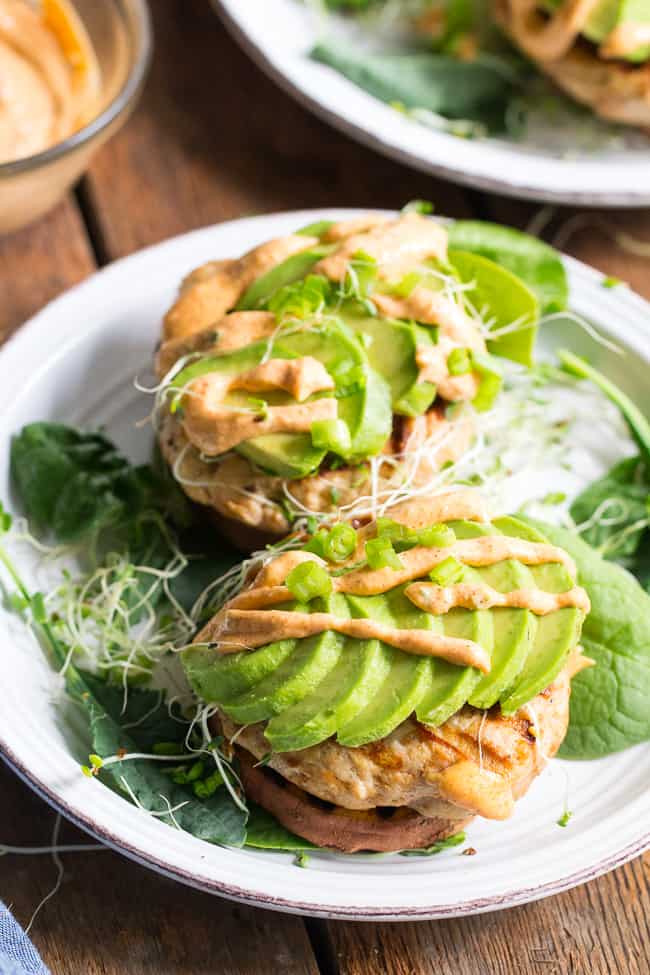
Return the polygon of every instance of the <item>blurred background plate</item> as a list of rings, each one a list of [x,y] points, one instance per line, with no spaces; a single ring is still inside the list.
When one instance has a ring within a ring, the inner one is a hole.
[[[365,92],[329,68],[309,60],[308,53],[322,35],[324,20],[313,11],[316,4],[293,0],[211,0],[226,25],[245,51],[274,81],[312,111],[352,137],[397,160],[452,181],[511,196],[553,203],[625,207],[650,205],[650,140],[636,131],[617,128],[614,136],[594,119],[586,136],[580,134],[581,124],[570,116],[529,135],[523,143],[494,138],[469,140],[432,130],[410,119]],[[354,45],[364,44],[364,36],[355,23],[332,17],[335,31]],[[255,112],[254,95],[251,91],[251,112]],[[580,137],[585,148],[575,147]]]

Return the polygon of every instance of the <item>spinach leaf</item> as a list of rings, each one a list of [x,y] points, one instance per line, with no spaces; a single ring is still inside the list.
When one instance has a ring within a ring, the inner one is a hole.
[[[34,423],[25,427],[12,441],[11,456],[11,471],[28,518],[39,532],[51,531],[61,542],[71,542],[122,516],[128,493],[137,493],[139,486],[138,479],[127,462],[102,434],[84,434],[64,425],[52,423]]]
[[[149,509],[162,511],[173,510],[176,517],[187,516],[187,502],[179,503],[177,487],[150,466],[133,466],[104,435],[97,432],[86,433],[59,423],[41,422],[28,425],[11,441],[11,474],[22,505],[31,524],[41,534],[51,534],[61,543],[73,543],[97,535],[102,530],[119,526],[126,522],[133,524],[142,512]]]
[[[449,225],[449,248],[467,251],[486,257],[510,271],[526,284],[537,295],[542,315],[564,310],[568,303],[568,284],[565,270],[558,252],[548,244],[520,231],[488,222],[458,220]]]
[[[578,525],[586,524],[601,510],[603,517],[594,518],[594,523],[581,532],[581,537],[605,557],[611,559],[624,559],[636,555],[647,528],[650,515],[650,481],[647,476],[645,462],[638,456],[620,461],[603,477],[590,484],[574,501],[570,509],[572,517]]]
[[[496,331],[519,323],[520,327],[488,342],[488,348],[491,353],[528,366],[533,366],[533,354],[540,311],[538,297],[522,280],[510,271],[482,255],[467,251],[451,249],[449,253],[449,260],[463,282],[474,286],[464,293],[479,312],[485,311],[485,317],[493,322],[492,328]]]
[[[469,62],[430,52],[369,54],[337,42],[321,42],[310,52],[313,59],[332,68],[375,97],[387,103],[398,103],[409,109],[425,109],[448,118],[469,119],[482,123],[492,130],[503,130],[505,114],[509,100],[518,83],[518,69],[506,59],[493,55],[485,55],[480,60]]]
[[[581,641],[586,654],[596,662],[596,666],[581,672],[573,679],[569,730],[560,752],[562,758],[587,759],[602,757],[650,739],[650,599],[632,575],[620,566],[602,559],[590,546],[570,531],[523,517],[554,543],[565,549],[575,559],[579,582],[589,594],[592,608],[584,623]]]
[[[225,787],[219,788],[211,798],[203,800],[195,797],[190,787],[176,784],[164,770],[172,765],[147,759],[119,761],[101,769],[101,778],[131,800],[135,797],[140,805],[163,822],[174,825],[207,842],[241,846],[245,838],[246,816],[234,803]],[[130,688],[125,702],[122,688],[111,685],[91,674],[73,671],[69,689],[88,714],[93,750],[100,758],[107,758],[121,752],[148,752],[160,741],[177,743],[181,748],[189,726],[185,721],[172,719],[160,692]],[[172,815],[164,813],[170,808],[175,810]]]
[[[275,820],[273,816],[261,807],[254,804],[249,804],[250,814],[247,827],[246,845],[260,849],[292,852],[313,849],[318,849],[314,844],[293,834]]]

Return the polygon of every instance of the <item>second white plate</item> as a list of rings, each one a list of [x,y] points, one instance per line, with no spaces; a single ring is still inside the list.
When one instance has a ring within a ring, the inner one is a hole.
[[[312,111],[352,137],[397,160],[455,182],[506,195],[554,203],[627,207],[650,205],[650,140],[632,130],[620,129],[620,136],[594,140],[599,147],[576,151],[577,125],[567,120],[562,133],[553,130],[553,150],[542,140],[518,143],[504,139],[466,140],[428,129],[377,100],[329,68],[309,59],[308,53],[319,38],[322,23],[308,4],[294,0],[211,0],[228,28],[247,53],[273,80]],[[353,24],[341,27],[343,37],[349,32],[355,44],[362,42]]]

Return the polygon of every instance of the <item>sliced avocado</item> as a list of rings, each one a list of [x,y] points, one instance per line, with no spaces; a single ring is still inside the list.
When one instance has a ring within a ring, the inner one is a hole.
[[[452,249],[448,252],[450,264],[455,268],[462,282],[475,284],[473,288],[465,294],[479,313],[485,311],[485,318],[492,321],[494,330],[520,322],[522,327],[488,342],[488,349],[495,355],[510,359],[527,366],[533,366],[533,355],[540,310],[539,301],[530,288],[515,274],[486,257],[472,252]]]
[[[417,710],[417,719],[430,726],[439,726],[464,705],[481,678],[480,672],[471,667],[459,667],[440,659],[432,660],[432,683],[428,694],[421,701]],[[475,641],[485,648],[492,656],[495,642],[493,616],[489,611],[472,612],[462,609],[455,609],[441,617],[432,617],[441,631],[447,635]],[[476,537],[492,533],[489,527],[470,522],[450,522],[458,539]],[[469,582],[480,581],[480,573],[466,566],[464,579]]]
[[[337,664],[341,656],[344,640],[339,634],[329,631],[296,641],[296,649],[281,661],[278,667],[238,697],[223,703],[226,714],[233,720],[241,724],[249,724],[267,719],[289,708],[310,694]],[[344,597],[335,594],[324,600],[314,600],[308,607],[310,611],[321,610],[341,616],[347,616],[347,607]]]
[[[501,700],[501,711],[507,715],[512,714],[542,691],[552,682],[562,669],[569,653],[577,644],[584,613],[576,608],[564,608],[538,618],[535,640],[521,672]],[[573,587],[574,582],[565,566],[560,563],[546,563],[539,566],[531,566],[529,570],[533,577],[535,586],[547,592],[563,592]],[[500,518],[493,523],[504,534],[536,542],[546,541],[543,535],[515,518]]]
[[[302,749],[319,743],[335,734],[341,724],[345,724],[371,701],[385,680],[390,668],[390,650],[376,640],[358,640],[348,639],[338,663],[311,693],[297,704],[271,720],[264,732],[274,751],[289,751]]]
[[[431,680],[431,658],[413,656],[384,645],[389,665],[385,678],[365,707],[346,723],[339,726],[337,738],[341,744],[353,747],[385,737],[414,711],[422,697],[428,692]],[[405,628],[430,628],[431,616],[417,609],[404,595],[404,585],[380,596],[363,597],[347,596],[348,602],[354,616],[372,619],[385,624]]]
[[[269,674],[273,673],[296,648],[296,640],[285,640],[270,644],[253,652],[245,651],[224,656],[215,649],[190,647],[180,655],[187,679],[197,696],[208,704],[228,701],[239,696],[253,686],[257,684]]]
[[[336,389],[314,395],[338,398],[338,417],[348,423],[352,447],[344,459],[353,460],[380,453],[393,428],[389,386],[383,378],[369,367],[366,353],[353,332],[341,321],[329,321],[312,329],[289,331],[276,338],[273,348],[274,357],[288,359],[312,356],[324,365],[336,384]],[[238,445],[236,451],[264,470],[291,479],[304,477],[316,470],[325,458],[326,450],[313,447],[310,433],[284,433],[265,434]],[[249,370],[261,362],[268,350],[268,344],[265,340],[230,354],[206,358],[190,365],[177,376],[172,385],[180,391],[190,382],[200,376],[215,372],[233,375]],[[293,402],[287,393],[273,391],[262,397],[274,407]],[[244,405],[247,398],[261,398],[236,391],[228,395],[225,402],[234,406]]]
[[[343,320],[334,320],[318,327],[281,336],[275,343],[275,355],[289,357],[312,356],[320,360],[337,384],[338,416],[350,427],[351,447],[345,458],[349,460],[370,456],[380,452],[392,431],[392,416],[389,386],[378,372],[370,368],[366,352],[352,329]]]
[[[346,323],[359,334],[365,336],[366,350],[370,364],[390,385],[393,412],[409,416],[416,416],[427,411],[435,399],[436,387],[433,383],[418,383],[419,368],[416,363],[417,344],[432,344],[432,331],[412,323],[361,314],[349,305],[342,310]]]
[[[392,648],[388,648],[391,652],[391,665],[383,683],[374,696],[370,703],[351,720],[340,728],[337,737],[340,744],[350,747],[355,747],[384,738],[414,712],[419,702],[427,692],[431,681],[431,673],[430,660],[399,652]]]
[[[170,387],[180,391],[193,381],[204,375],[217,372],[229,375],[235,375],[253,368],[260,363],[265,353],[267,346],[267,342],[256,342],[244,348],[225,355],[206,357],[190,364],[174,377]]]
[[[253,310],[260,307],[277,291],[284,286],[295,283],[306,276],[317,261],[330,252],[332,248],[327,246],[309,248],[294,254],[262,275],[253,282],[245,292],[236,306],[236,310]]]
[[[421,701],[417,709],[418,721],[433,726],[439,726],[464,705],[481,679],[481,673],[472,667],[459,667],[441,659],[431,660],[432,668],[432,683],[429,692]],[[472,612],[460,609],[454,609],[440,618],[441,631],[448,635],[456,638],[473,640],[492,653],[494,644],[493,617],[489,611],[480,611]],[[474,570],[466,568],[464,578],[469,582],[480,581],[480,575]]]
[[[314,448],[310,434],[275,433],[257,437],[239,444],[236,449],[238,453],[245,457],[258,467],[284,478],[295,479],[304,477],[316,471],[325,457],[326,451],[320,448]]]

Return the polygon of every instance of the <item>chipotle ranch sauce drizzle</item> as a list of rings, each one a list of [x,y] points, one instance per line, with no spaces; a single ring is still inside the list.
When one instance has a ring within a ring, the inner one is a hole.
[[[68,0],[41,0],[41,12],[37,13],[26,0],[0,0],[0,163],[10,162],[37,154],[65,139],[92,119],[98,109],[100,90],[100,72],[92,46],[83,26]]]
[[[216,643],[222,655],[255,648],[283,639],[299,639],[327,631],[332,631],[360,639],[377,639],[410,654],[437,657],[458,665],[475,667],[485,673],[490,671],[489,655],[478,643],[420,629],[400,629],[366,619],[345,619],[328,612],[308,613],[275,610],[268,608],[291,600],[292,596],[285,584],[287,575],[298,564],[309,561],[325,564],[316,554],[291,550],[279,556],[264,567],[248,589],[231,599],[199,635],[198,642]],[[475,539],[461,540],[442,548],[417,547],[400,554],[404,569],[359,569],[332,579],[334,592],[375,596],[424,575],[433,567],[451,556],[468,565],[485,566],[513,558],[529,566],[552,562],[564,564],[575,575],[574,563],[563,550],[547,543],[531,542],[513,537],[486,535]],[[576,586],[563,593],[553,594],[531,589],[502,594],[483,584],[440,587],[420,581],[407,587],[404,593],[415,605],[428,612],[442,614],[457,605],[477,610],[494,606],[515,606],[542,615],[564,607],[576,607],[588,613],[589,601],[584,590]],[[453,511],[453,493],[445,498],[449,520],[456,520]],[[463,493],[459,491],[459,511],[465,512],[468,505]],[[421,501],[414,504],[415,523],[421,516]],[[402,507],[403,522],[408,524],[408,503]]]
[[[221,354],[239,349],[264,336],[270,339],[277,324],[271,313],[254,311],[227,313],[254,279],[290,255],[315,244],[317,239],[295,235],[265,243],[237,260],[211,262],[193,272],[183,284],[178,301],[165,318],[164,341],[158,356],[157,369],[162,378],[181,355]],[[335,399],[319,399],[308,401],[283,382],[280,360],[271,359],[265,366],[267,373],[263,384],[255,372],[227,381],[217,373],[208,373],[189,384],[184,399],[183,430],[192,446],[214,457],[253,437],[275,432],[308,432],[315,420],[336,419],[338,411]],[[355,254],[361,250],[377,261],[381,279],[395,281],[427,259],[446,260],[448,234],[443,227],[414,213],[394,219],[373,215],[336,223],[325,234],[323,239],[335,249],[315,264],[313,273],[322,274],[335,282],[343,281]],[[418,382],[434,382],[441,398],[453,401],[474,399],[480,383],[474,372],[451,377],[447,364],[449,353],[456,348],[485,352],[485,343],[476,324],[452,298],[418,286],[406,299],[377,292],[372,299],[381,314],[391,317],[411,319],[439,328],[439,340],[437,345],[417,347]],[[246,409],[222,405],[227,392],[236,389],[261,392],[273,389],[286,389],[300,404],[269,408],[265,420]],[[321,365],[317,383],[312,384],[312,393],[333,389],[335,385]],[[318,363],[304,358],[296,368],[297,383],[308,368],[316,376]]]

